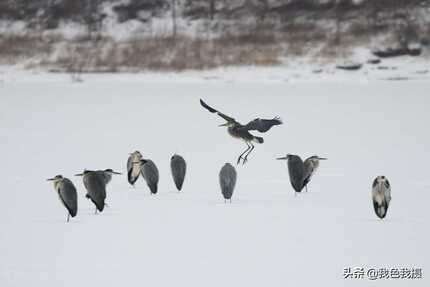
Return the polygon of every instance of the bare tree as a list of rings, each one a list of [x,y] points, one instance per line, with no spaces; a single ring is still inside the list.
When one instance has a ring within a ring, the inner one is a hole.
[[[215,10],[215,3],[216,5],[215,1],[217,0],[209,0],[209,17],[212,22],[214,20]]]
[[[87,27],[88,38],[91,40],[98,40],[98,34],[101,30],[101,26],[104,16],[99,13],[99,7],[101,0],[86,0],[86,8],[84,12],[83,19],[84,22]],[[96,36],[93,36],[95,32]]]
[[[175,39],[177,35],[177,21],[176,8],[176,4],[177,0],[172,0],[172,5],[171,3],[172,9],[172,37]]]

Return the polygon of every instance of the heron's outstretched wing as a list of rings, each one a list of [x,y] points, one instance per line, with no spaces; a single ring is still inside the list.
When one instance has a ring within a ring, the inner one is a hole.
[[[282,120],[278,117],[276,117],[272,119],[262,119],[258,118],[251,121],[245,126],[245,129],[250,130],[256,130],[263,133],[266,132],[272,128],[273,126],[282,124]]]
[[[210,112],[212,113],[216,113],[221,117],[227,121],[230,122],[236,122],[234,118],[232,118],[220,112],[206,104],[201,98],[200,100],[200,104],[206,109]]]

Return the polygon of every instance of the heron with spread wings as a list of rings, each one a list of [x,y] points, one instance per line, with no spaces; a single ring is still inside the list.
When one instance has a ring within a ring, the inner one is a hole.
[[[270,119],[263,119],[257,118],[251,121],[245,125],[243,125],[238,122],[233,118],[226,115],[207,105],[204,101],[200,99],[200,104],[211,113],[215,113],[224,119],[226,123],[219,126],[226,126],[228,132],[232,137],[243,140],[247,145],[247,149],[242,153],[238,157],[237,163],[238,165],[242,159],[242,164],[245,164],[250,153],[253,151],[254,147],[253,143],[263,143],[264,141],[262,137],[255,136],[248,132],[254,130],[259,132],[264,133],[271,129],[273,126],[282,124],[281,118],[277,117]]]

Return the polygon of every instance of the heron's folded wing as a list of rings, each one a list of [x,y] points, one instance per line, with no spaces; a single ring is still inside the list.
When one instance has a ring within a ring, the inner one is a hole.
[[[280,118],[278,117],[276,117],[272,119],[260,119],[258,118],[253,120],[248,123],[245,127],[248,130],[256,130],[260,132],[266,132],[272,128],[273,126],[282,124],[282,122]]]
[[[127,161],[127,172],[129,173],[131,170],[133,166],[132,157],[133,156],[129,156],[128,160]]]
[[[304,183],[302,184],[306,185],[310,180],[313,174],[314,168],[313,170],[313,166],[309,158],[304,161]]]
[[[212,113],[216,113],[221,117],[227,121],[230,122],[236,122],[234,118],[232,118],[220,112],[206,104],[201,98],[200,100],[200,104],[206,109],[210,112]]]

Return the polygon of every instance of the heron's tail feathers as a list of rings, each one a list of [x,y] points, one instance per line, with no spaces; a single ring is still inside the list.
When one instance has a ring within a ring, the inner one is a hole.
[[[156,184],[148,184],[148,188],[149,187],[152,194],[156,194],[158,190],[158,185]]]
[[[378,202],[374,202],[374,209],[377,216],[382,219],[385,218],[387,212],[388,206],[385,201],[381,204],[376,203]]]
[[[68,209],[69,213],[71,216],[71,217],[75,217],[77,214],[77,208],[72,208],[74,209]]]
[[[261,144],[264,143],[264,139],[262,137],[254,136],[254,142]]]

